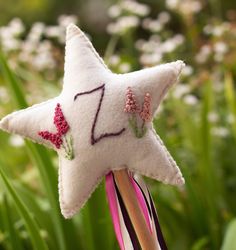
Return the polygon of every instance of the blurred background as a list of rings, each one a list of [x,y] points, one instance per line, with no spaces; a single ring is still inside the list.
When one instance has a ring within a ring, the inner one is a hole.
[[[181,188],[171,187],[149,179],[146,180],[155,201],[161,224],[169,249],[188,250],[213,249],[232,250],[236,249],[236,97],[235,89],[236,69],[236,2],[232,0],[172,0],[118,1],[106,0],[88,1],[70,0],[64,1],[48,0],[0,0],[0,118],[10,112],[48,99],[57,95],[62,88],[65,35],[65,27],[72,22],[77,24],[84,30],[113,72],[122,73],[178,59],[184,60],[187,65],[178,84],[174,86],[161,106],[154,122],[155,128],[176,160],[186,178],[186,185]],[[57,190],[57,158],[55,153],[40,146],[23,140],[21,137],[0,132],[0,211],[0,249],[40,249],[81,250],[118,249],[108,209],[103,182],[81,212],[71,220],[64,220],[60,214]]]

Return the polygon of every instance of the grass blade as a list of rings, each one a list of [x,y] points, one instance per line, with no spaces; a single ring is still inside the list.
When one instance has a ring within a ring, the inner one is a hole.
[[[235,93],[233,79],[233,77],[229,72],[225,74],[225,80],[224,78],[225,86],[225,96],[227,104],[229,111],[230,114],[233,115],[234,118],[231,127],[232,125],[232,129],[235,140],[236,138],[236,98]]]
[[[0,64],[2,73],[6,81],[6,82],[10,83],[8,86],[10,91],[11,91],[12,96],[14,97],[13,100],[18,108],[25,108],[28,106],[26,101],[24,97],[23,91],[22,91],[14,74],[13,74],[8,66],[6,61],[2,54],[0,52]]]
[[[103,182],[94,192],[82,211],[82,219],[84,228],[83,232],[83,236],[87,245],[83,247],[86,249],[93,250],[100,249],[114,249],[113,245],[115,238],[113,231],[112,224],[108,210],[108,206],[105,193],[104,186]],[[103,233],[99,233],[101,229]]]
[[[25,206],[21,201],[11,185],[7,179],[7,178],[0,168],[0,174],[2,178],[4,184],[6,188],[13,200],[16,206],[19,213],[22,217],[23,219],[33,245],[34,249],[43,250],[49,249],[48,248],[45,242],[42,238],[40,234],[40,230],[34,219],[32,217],[28,210]]]
[[[8,231],[10,246],[11,244],[11,249],[23,250],[23,247],[19,238],[19,236],[15,228],[14,227],[14,223],[12,219],[10,207],[6,196],[4,194],[3,200],[3,204],[4,204],[3,208],[4,214],[4,220],[7,233]]]
[[[236,236],[235,238],[236,232],[236,219],[235,219],[230,222],[226,231],[225,237],[223,243],[221,250],[236,250]]]

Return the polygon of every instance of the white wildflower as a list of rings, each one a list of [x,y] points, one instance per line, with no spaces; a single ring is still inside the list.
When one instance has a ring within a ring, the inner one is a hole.
[[[12,31],[8,28],[10,27],[4,26],[2,27],[0,27],[0,41],[1,39],[3,43],[4,40],[11,39],[14,35],[10,32]]]
[[[113,34],[122,34],[128,30],[137,27],[139,24],[139,18],[135,16],[122,16],[124,17],[120,17],[115,23],[110,23],[107,28],[108,33]]]
[[[45,28],[45,25],[44,24],[40,22],[37,22],[33,24],[29,33],[26,39],[26,41],[30,42],[28,44],[33,43],[37,48],[37,45],[40,41],[44,32]],[[29,46],[31,45],[27,45]]]
[[[37,22],[33,24],[31,28],[31,31],[29,32],[34,33],[40,35],[42,35],[45,29],[45,24],[41,22]]]
[[[217,25],[219,26],[215,26],[212,30],[212,34],[217,37],[218,37],[222,36],[225,31],[223,26]]]
[[[185,4],[186,4],[185,9],[185,11],[189,11],[193,13],[197,13],[202,9],[202,5],[200,1],[186,1]]]
[[[122,11],[120,6],[118,5],[115,5],[111,6],[108,10],[108,15],[112,18],[116,18],[120,16]]]
[[[170,14],[168,12],[164,11],[162,12],[160,12],[158,16],[158,19],[160,23],[165,24],[169,22],[171,17],[170,18]]]
[[[142,22],[142,27],[145,29],[149,29],[149,26],[152,20],[152,19],[148,17],[149,18],[144,18]]]
[[[142,23],[143,28],[151,31],[152,32],[160,32],[163,28],[163,23],[162,23],[158,20],[153,20],[149,18],[145,18]]]
[[[213,112],[209,112],[208,115],[208,121],[214,123],[218,122],[219,121],[219,117],[218,113],[211,111]]]
[[[120,62],[120,57],[117,55],[112,55],[109,59],[108,64],[112,66],[117,66]]]
[[[35,68],[40,71],[42,71],[49,68],[53,68],[55,67],[55,63],[53,59],[49,53],[42,53],[40,54],[39,54],[33,58],[32,63]]]
[[[8,26],[9,26],[9,27],[11,31],[14,35],[14,36],[18,36],[24,32],[25,31],[25,27],[21,19],[19,18],[15,18],[11,20]]]
[[[191,90],[189,86],[190,85],[184,84],[177,84],[175,88],[173,90],[173,96],[178,99],[182,97],[182,96],[191,92]]]
[[[117,23],[111,23],[109,24],[108,24],[107,28],[107,32],[110,34],[121,34],[121,31],[118,26]]]
[[[210,24],[206,25],[203,29],[204,33],[208,35],[212,35],[217,37],[221,37],[225,32],[230,31],[230,24],[227,22],[223,22],[222,23],[212,26],[214,25]]]
[[[11,23],[7,26],[4,26],[0,28],[0,42],[3,50],[6,52],[17,50],[19,49],[21,44],[21,40],[18,37],[19,33],[20,34],[16,29],[19,24],[17,24],[17,19],[15,19],[13,23],[9,22]]]
[[[180,1],[178,0],[167,0],[166,2],[166,6],[171,9],[176,9],[179,4]]]
[[[26,51],[21,51],[18,56],[18,60],[21,62],[26,63],[31,63],[32,59],[32,54]]]
[[[156,34],[154,34],[150,36],[150,41],[152,41],[156,43],[160,44],[161,40],[161,39],[160,35]]]
[[[46,28],[45,31],[45,35],[51,38],[56,38],[60,37],[63,32],[64,35],[64,29],[62,27],[58,26],[50,26]]]
[[[23,53],[30,53],[34,52],[37,48],[38,47],[38,43],[34,42],[31,41],[27,39],[28,40],[23,41],[21,45],[21,49]]]
[[[211,47],[208,45],[203,45],[200,50],[200,52],[196,55],[195,60],[199,63],[201,64],[206,62],[210,55],[212,51]]]
[[[2,40],[2,44],[3,50],[7,52],[10,51],[17,50],[19,49],[21,44],[20,40],[13,38],[7,40],[6,39]]]
[[[144,52],[151,53],[155,53],[157,50],[160,54],[161,52],[161,44],[162,43],[158,42],[152,40],[151,40],[144,42],[142,46],[142,51]]]
[[[213,26],[209,24],[208,23],[205,27],[204,25],[203,31],[205,34],[209,35],[213,34],[212,33]]]
[[[65,29],[68,25],[72,23],[75,24],[79,21],[78,20],[77,16],[73,15],[60,15],[58,18],[58,22],[59,26],[60,26]]]
[[[38,48],[38,51],[39,53],[47,51],[45,52],[50,51],[51,51],[52,47],[52,45],[50,41],[49,40],[45,40],[41,42]]]
[[[181,34],[177,34],[172,38],[173,40],[178,46],[183,44],[183,43],[185,39],[183,35]]]
[[[135,46],[138,50],[142,51],[142,49],[145,43],[145,40],[141,39],[139,39],[135,42]]]
[[[139,3],[134,1],[128,0],[121,2],[121,5],[124,10],[136,15],[140,16],[144,17],[142,16],[147,16],[150,12],[150,7],[147,5]]]
[[[208,45],[203,45],[201,48],[201,53],[204,55],[209,55],[211,52],[211,47]]]
[[[18,147],[22,147],[24,145],[24,141],[21,136],[17,135],[11,135],[9,139],[9,142],[11,146]]]
[[[226,53],[228,50],[228,45],[226,43],[222,42],[217,42],[216,44],[215,42],[214,49],[215,53],[219,54],[223,54],[222,55]]]
[[[227,128],[223,127],[213,127],[211,131],[212,135],[224,138],[228,136],[229,134],[229,130]]]
[[[229,124],[233,124],[236,120],[235,116],[231,113],[232,114],[228,114],[226,118],[226,120]]]
[[[160,32],[163,28],[163,23],[162,23],[158,20],[154,20],[150,23],[149,28],[149,30],[152,32]]]
[[[184,104],[185,103],[188,105],[194,106],[195,105],[198,103],[198,100],[196,96],[190,94],[183,97]]]
[[[56,63],[54,59],[51,51],[52,47],[50,42],[48,41],[45,41],[41,42],[36,52],[37,52],[32,61],[33,66],[38,70],[41,71],[47,69],[51,69],[55,67],[56,65]]]
[[[162,51],[166,53],[168,53],[172,52],[176,49],[177,45],[174,40],[170,38],[171,39],[166,40],[162,45],[161,48],[162,46]]]
[[[0,102],[5,103],[7,103],[9,100],[10,99],[6,88],[2,86],[0,86]]]
[[[144,65],[148,66],[157,64],[161,62],[162,58],[162,54],[160,53],[156,53],[158,52],[150,54],[149,53],[145,53],[141,55],[140,59],[140,63],[143,65]]]
[[[167,0],[166,3],[168,8],[173,9],[180,12],[184,15],[188,15],[194,13],[198,13],[202,8],[201,2],[196,0]]]
[[[192,75],[193,71],[193,69],[190,65],[186,65],[183,69],[181,73],[183,76],[188,76]]]
[[[128,63],[121,63],[119,67],[119,71],[122,73],[126,73],[130,71],[131,69],[131,65]]]

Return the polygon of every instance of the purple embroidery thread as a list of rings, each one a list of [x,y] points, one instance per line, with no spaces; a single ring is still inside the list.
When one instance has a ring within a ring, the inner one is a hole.
[[[101,140],[101,139],[109,137],[118,136],[122,134],[125,130],[125,128],[123,128],[119,131],[115,133],[106,133],[102,134],[97,138],[95,138],[95,130],[99,113],[101,108],[102,102],[104,97],[105,89],[105,84],[102,85],[96,88],[89,91],[81,92],[82,93],[77,93],[74,97],[74,101],[76,100],[78,96],[89,94],[90,94],[97,91],[101,89],[102,90],[99,102],[94,119],[93,124],[91,130],[91,144],[93,145]]]

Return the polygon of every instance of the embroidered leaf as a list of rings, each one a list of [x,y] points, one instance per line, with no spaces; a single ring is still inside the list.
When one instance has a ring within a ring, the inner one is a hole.
[[[64,139],[62,145],[62,146],[65,152],[65,156],[68,160],[72,160],[74,157],[73,148],[73,144],[72,137],[70,134],[68,139],[67,136],[64,136],[63,139]]]

